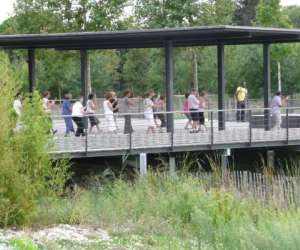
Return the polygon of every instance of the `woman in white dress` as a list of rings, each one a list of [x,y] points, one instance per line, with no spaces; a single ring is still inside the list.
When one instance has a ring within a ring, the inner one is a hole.
[[[98,119],[95,115],[96,111],[96,107],[94,95],[93,94],[89,94],[88,99],[86,106],[86,111],[88,115],[90,122],[90,126],[89,133],[92,133],[93,128],[96,127],[98,132],[100,132],[101,131],[99,127],[99,123],[100,123]]]
[[[154,92],[150,92],[145,95],[144,106],[144,115],[147,122],[147,126],[148,126],[147,130],[147,134],[151,133],[149,132],[155,133],[155,123],[154,118],[153,109],[155,106],[151,98],[155,95]]]
[[[103,107],[106,121],[108,127],[108,131],[111,132],[116,133],[117,131],[117,129],[116,124],[114,119],[114,115],[113,110],[114,112],[113,104],[112,106],[111,100],[113,97],[111,93],[112,92],[110,92],[106,94],[106,99],[103,103]]]

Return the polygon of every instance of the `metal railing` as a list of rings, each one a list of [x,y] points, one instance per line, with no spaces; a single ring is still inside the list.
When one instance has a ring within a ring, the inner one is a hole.
[[[143,113],[132,113],[111,115],[93,114],[94,119],[99,120],[99,133],[95,126],[90,133],[89,118],[89,114],[81,118],[84,120],[84,136],[76,136],[73,134],[65,138],[64,133],[65,128],[64,118],[72,116],[53,116],[53,124],[58,133],[54,136],[55,146],[51,153],[64,153],[114,151],[124,151],[145,150],[163,148],[168,151],[185,147],[212,148],[224,145],[229,148],[243,145],[244,147],[249,146],[274,144],[285,145],[300,143],[300,108],[290,107],[282,109],[280,114],[272,114],[271,109],[217,110],[208,110],[204,112],[205,124],[198,129],[185,128],[187,124],[188,120],[185,113],[181,111],[159,113],[154,115],[156,119],[153,121],[145,117]],[[173,115],[174,128],[168,131],[164,123],[168,121],[166,117],[171,114]],[[220,126],[220,112],[225,118],[223,126]],[[147,131],[150,125],[154,125],[154,133]],[[128,130],[128,124],[131,124],[133,131]],[[127,131],[123,130],[127,121]],[[73,122],[75,130],[77,125]]]

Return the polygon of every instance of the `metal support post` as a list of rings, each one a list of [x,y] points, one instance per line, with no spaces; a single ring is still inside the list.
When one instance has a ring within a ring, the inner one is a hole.
[[[211,134],[210,133],[211,139],[211,146],[213,146],[214,142],[214,136],[213,132],[214,134],[213,125],[213,111],[210,112],[211,126],[210,132]]]
[[[287,107],[286,112],[286,143],[289,144],[289,110]]]
[[[81,95],[83,98],[83,106],[86,106],[87,101],[88,97],[88,58],[88,54],[87,50],[83,49],[80,50],[81,64]],[[84,125],[86,137],[86,152],[87,150],[87,143],[88,125],[88,117],[84,117]]]
[[[36,73],[35,56],[35,50],[33,49],[28,49],[28,67],[29,85],[29,93],[33,93],[34,89],[36,85]]]
[[[252,142],[252,110],[249,110],[248,114],[249,112],[249,143],[251,146]]]
[[[225,130],[225,90],[226,86],[225,79],[225,69],[224,65],[225,61],[225,55],[224,44],[219,44],[217,48],[218,66],[218,111],[219,109],[218,116],[218,122],[219,130]]]
[[[264,114],[264,124],[265,130],[270,130],[271,126],[270,112],[269,107],[270,102],[271,82],[271,75],[270,56],[270,44],[264,44],[263,47],[263,59],[264,79],[264,109],[265,107]]]
[[[166,41],[165,48],[165,73],[166,101],[166,112],[170,112],[174,111],[173,92],[173,42],[171,41]],[[174,131],[174,118],[172,113],[168,113],[167,116],[167,132],[171,132]]]

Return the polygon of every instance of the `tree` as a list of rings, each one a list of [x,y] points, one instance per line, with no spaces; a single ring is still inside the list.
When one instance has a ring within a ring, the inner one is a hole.
[[[283,9],[284,16],[285,14],[288,18],[290,22],[294,28],[300,28],[300,6],[288,6]]]
[[[85,31],[94,31],[118,29],[123,23],[122,16],[124,8],[127,4],[128,0],[55,0],[17,0],[15,7],[15,15],[9,19],[0,26],[0,32],[8,34],[23,33],[43,33]],[[42,90],[47,89],[51,90],[54,96],[60,96],[62,92],[71,90],[76,96],[80,90],[79,53],[67,52],[59,52],[52,50],[38,50],[37,57],[37,87]],[[97,82],[97,86],[101,89],[101,82],[106,82],[106,75],[102,76],[103,71],[99,70],[91,72],[93,78]],[[25,62],[27,54],[23,52],[11,51],[12,57],[22,57]],[[109,65],[118,61],[113,57],[106,57],[106,63]],[[90,60],[94,61],[95,56],[100,59],[99,55],[97,56],[91,53]],[[113,79],[119,79],[114,76]]]
[[[236,3],[236,9],[234,15],[234,23],[238,25],[247,26],[252,26],[255,21],[256,17],[256,9],[259,2],[259,0],[237,0]]]
[[[257,10],[257,23],[261,26],[273,27],[290,28],[292,24],[290,24],[287,16],[285,16],[281,9],[280,0],[260,0]],[[278,90],[282,91],[281,90],[281,63],[287,55],[291,53],[291,47],[287,45],[272,45],[272,59],[277,62],[278,80]]]

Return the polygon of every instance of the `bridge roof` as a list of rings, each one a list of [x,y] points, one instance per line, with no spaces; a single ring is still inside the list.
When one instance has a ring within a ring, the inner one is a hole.
[[[157,48],[164,47],[166,41],[171,40],[175,47],[200,46],[205,46],[221,44],[229,45],[248,44],[277,43],[281,43],[300,42],[300,30],[292,29],[264,28],[259,27],[233,26],[207,26],[203,27],[173,28],[139,30],[117,31],[88,32],[66,33],[50,33],[32,34],[0,35],[0,47],[10,49],[46,48],[65,49],[109,49],[132,48]]]

